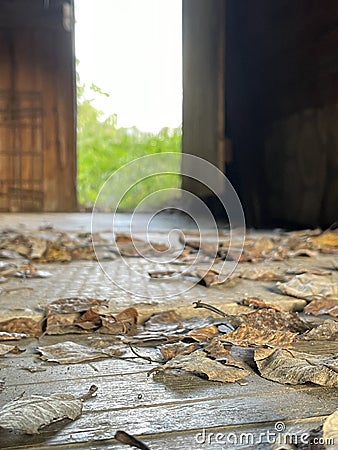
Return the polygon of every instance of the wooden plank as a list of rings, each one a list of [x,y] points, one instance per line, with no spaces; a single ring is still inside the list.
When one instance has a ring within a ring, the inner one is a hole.
[[[166,450],[189,449],[201,449],[210,448],[222,450],[225,448],[231,448],[235,445],[236,450],[252,450],[252,448],[258,448],[261,450],[271,450],[272,440],[280,441],[281,444],[290,442],[291,437],[299,442],[304,435],[310,435],[311,431],[322,425],[324,417],[317,418],[285,422],[286,428],[285,433],[279,433],[275,431],[275,423],[268,423],[260,425],[255,424],[209,428],[186,432],[163,433],[148,435],[150,434],[144,434],[138,437],[153,450],[168,449]],[[65,445],[57,444],[57,448],[61,450],[66,449],[88,450],[88,444],[93,449],[126,450],[126,446],[112,439],[109,440],[92,442],[85,445],[69,443]],[[54,445],[48,446],[42,444],[37,447],[40,450],[48,450],[55,447]],[[25,448],[32,448],[28,446]]]
[[[30,437],[14,436],[6,432],[2,433],[2,448],[12,448],[23,443],[27,446],[32,443],[44,443],[49,445],[75,443],[94,442],[113,438],[116,430],[123,429],[134,434],[147,434],[168,433],[199,430],[205,428],[235,426],[247,424],[258,424],[274,423],[278,421],[294,421],[325,416],[335,411],[338,397],[337,391],[330,391],[324,398],[321,394],[321,400],[316,402],[312,399],[320,397],[319,390],[316,388],[312,396],[301,392],[294,392],[289,398],[283,393],[263,396],[259,395],[252,398],[242,397],[214,399],[196,402],[186,400],[180,403],[174,402],[169,404],[144,407],[133,404],[128,408],[113,408],[109,410],[96,412],[86,411],[76,422],[55,424],[47,429],[41,430],[41,435]],[[95,404],[95,398],[88,402],[86,409]],[[120,399],[124,394],[120,390]],[[106,402],[110,397],[106,395]]]

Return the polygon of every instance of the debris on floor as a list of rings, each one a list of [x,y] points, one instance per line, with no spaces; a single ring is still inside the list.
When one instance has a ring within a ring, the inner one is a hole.
[[[36,395],[26,398],[19,398],[5,405],[0,411],[0,428],[18,431],[28,434],[33,434],[38,433],[40,429],[54,422],[60,421],[66,418],[73,420],[77,419],[81,415],[82,411],[83,401],[93,396],[97,390],[96,386],[91,386],[90,390],[84,396],[79,398],[71,394],[54,394],[48,397]]]

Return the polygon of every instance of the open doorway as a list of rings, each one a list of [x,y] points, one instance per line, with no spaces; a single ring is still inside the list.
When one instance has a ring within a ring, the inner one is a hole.
[[[180,152],[182,127],[182,0],[99,0],[94,3],[88,0],[77,0],[75,4],[75,47],[77,66],[78,123],[77,127],[78,197],[80,208],[91,209],[101,187],[111,174],[130,161],[145,155],[162,152]],[[154,189],[154,182],[158,189],[180,187],[179,164],[165,169],[177,173],[146,180],[121,202],[121,209],[132,209]]]

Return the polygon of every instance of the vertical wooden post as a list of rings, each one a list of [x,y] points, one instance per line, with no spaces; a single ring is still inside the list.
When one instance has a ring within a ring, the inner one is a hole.
[[[202,157],[215,165],[223,172],[225,168],[226,157],[225,150],[225,4],[225,0],[183,0],[183,131],[182,146],[183,152]],[[188,178],[183,178],[181,187],[199,196],[210,195],[210,192],[201,185]]]

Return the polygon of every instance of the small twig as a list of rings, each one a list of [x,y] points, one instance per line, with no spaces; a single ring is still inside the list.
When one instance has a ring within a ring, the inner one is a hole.
[[[98,389],[99,388],[95,385],[92,385],[87,393],[80,397],[80,398],[83,402],[93,397]]]
[[[144,359],[148,361],[150,363],[157,362],[155,361],[151,358],[150,357],[141,355],[136,352],[130,344],[128,344],[129,347],[133,354],[134,354],[138,357],[142,359]]]
[[[120,430],[117,430],[115,434],[115,439],[120,442],[140,449],[143,450],[150,450],[150,448],[141,441],[128,433],[124,431]]]
[[[196,308],[204,308],[213,312],[220,315],[225,318],[229,316],[221,310],[212,305],[210,305],[206,303],[204,303],[199,300],[197,302],[193,302],[193,307]]]

